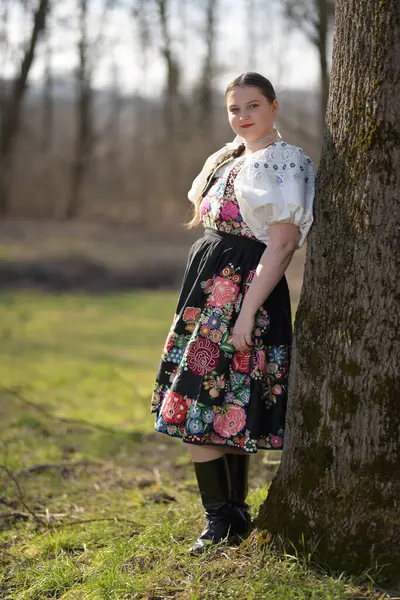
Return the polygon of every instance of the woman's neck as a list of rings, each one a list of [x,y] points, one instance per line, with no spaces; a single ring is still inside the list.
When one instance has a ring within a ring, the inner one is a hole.
[[[249,156],[258,151],[267,147],[273,143],[275,143],[279,138],[276,128],[272,128],[274,129],[257,140],[250,142],[245,143],[245,153],[244,151],[245,156]]]

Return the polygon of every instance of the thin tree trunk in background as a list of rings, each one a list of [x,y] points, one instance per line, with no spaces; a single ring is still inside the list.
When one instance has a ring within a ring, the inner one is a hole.
[[[258,526],[269,531],[279,547],[278,534],[292,554],[289,538],[297,549],[312,553],[312,559],[346,572],[355,572],[386,563],[391,565],[384,569],[389,582],[400,580],[400,397],[399,290],[400,254],[399,247],[400,207],[399,203],[400,173],[400,8],[396,0],[337,0],[332,69],[324,144],[318,175],[314,223],[309,236],[302,293],[296,314],[284,450],[280,467],[256,521]]]
[[[122,99],[120,90],[119,71],[118,66],[114,59],[111,66],[111,81],[112,89],[110,99],[110,109],[106,134],[107,136],[107,167],[114,180],[118,180],[119,174],[119,164],[121,144],[121,123]]]
[[[215,45],[216,13],[218,6],[217,0],[208,0],[206,7],[206,25],[205,29],[206,47],[206,52],[203,65],[200,92],[200,115],[201,125],[212,130],[213,118],[213,79],[215,71]]]
[[[162,48],[161,52],[164,59],[167,73],[166,80],[165,99],[164,103],[165,117],[165,121],[167,137],[176,132],[176,115],[179,107],[180,95],[179,91],[180,81],[180,68],[172,49],[172,42],[168,26],[168,0],[157,0],[157,5],[161,30]]]
[[[26,89],[26,85],[30,69],[34,60],[36,48],[40,35],[45,28],[46,15],[49,5],[49,0],[40,0],[39,4],[33,18],[33,24],[31,36],[25,52],[21,62],[18,74],[14,80],[11,91],[3,105],[2,115],[0,129],[0,215],[4,217],[8,214],[10,207],[10,194],[12,159],[13,148],[15,143],[19,125],[22,102]]]
[[[9,0],[3,0],[0,4],[0,70],[3,71],[5,64],[9,58]],[[2,79],[0,86],[0,121],[6,104],[7,92],[7,83]]]
[[[79,0],[80,18],[79,22],[80,36],[78,44],[79,64],[77,71],[77,102],[76,106],[77,128],[77,133],[75,151],[75,155],[72,167],[72,179],[70,196],[65,215],[66,219],[73,219],[77,217],[81,209],[81,190],[85,174],[91,154],[93,142],[92,109],[92,105],[93,93],[91,85],[91,70],[89,67],[89,49],[87,28],[88,26],[88,0]]]
[[[304,33],[315,47],[318,53],[320,69],[320,82],[321,94],[320,117],[321,138],[322,140],[325,124],[325,116],[329,90],[329,70],[327,58],[328,50],[328,44],[329,26],[333,22],[335,13],[335,0],[283,0],[286,17]]]
[[[45,59],[45,68],[43,94],[43,113],[42,136],[42,150],[46,153],[50,151],[52,142],[54,126],[54,109],[53,86],[52,59],[52,53],[51,36],[50,31],[47,32]]]

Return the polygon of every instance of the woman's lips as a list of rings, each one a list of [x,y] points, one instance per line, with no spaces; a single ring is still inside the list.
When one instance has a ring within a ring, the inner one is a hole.
[[[239,127],[243,128],[248,128],[253,126],[255,124],[246,124]]]

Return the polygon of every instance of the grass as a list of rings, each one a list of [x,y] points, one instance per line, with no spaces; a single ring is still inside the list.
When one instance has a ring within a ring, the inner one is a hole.
[[[183,443],[153,431],[153,415],[149,414],[150,395],[162,347],[175,307],[177,294],[169,292],[114,294],[105,296],[49,295],[25,291],[0,294],[0,467],[0,598],[10,600],[80,600],[165,599],[198,600],[208,599],[333,600],[390,597],[374,586],[368,573],[352,579],[316,567],[300,554],[278,556],[256,531],[237,549],[221,544],[204,557],[192,558],[186,551],[203,527],[203,517],[190,457]],[[254,517],[269,491],[267,453],[260,453],[251,460],[251,489],[248,500]]]

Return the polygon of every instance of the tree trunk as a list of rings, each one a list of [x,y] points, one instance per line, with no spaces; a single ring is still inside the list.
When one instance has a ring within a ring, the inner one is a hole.
[[[398,280],[400,269],[399,235],[400,217],[399,193],[400,185],[400,9],[396,0],[337,0],[333,60],[324,143],[316,187],[315,221],[309,235],[303,287],[295,321],[285,439],[280,468],[256,520],[257,526],[270,532],[276,545],[293,549],[289,541],[335,569],[354,572],[386,563],[388,582],[400,580],[400,348],[399,339],[400,317]]]
[[[93,94],[91,84],[91,78],[92,70],[89,64],[89,55],[88,26],[87,22],[88,18],[88,0],[79,0],[80,15],[79,20],[80,37],[78,42],[79,62],[79,66],[77,72],[77,79],[78,95],[76,108],[77,124],[78,129],[76,140],[75,154],[72,166],[70,199],[66,208],[65,218],[70,220],[77,217],[82,207],[81,189],[83,184],[84,178],[92,152],[93,140],[92,113],[92,104]]]
[[[27,80],[34,58],[38,40],[45,27],[45,21],[48,8],[48,0],[40,0],[39,4],[34,15],[31,36],[25,52],[22,59],[19,71],[13,83],[11,92],[8,97],[2,108],[2,116],[0,128],[0,215],[5,216],[9,213],[10,183],[10,178],[12,163],[12,153],[18,130],[22,101],[25,93]]]
[[[158,11],[161,30],[162,47],[161,51],[166,67],[166,82],[164,108],[164,114],[166,130],[166,135],[167,139],[176,132],[177,119],[179,110],[180,96],[180,83],[181,73],[180,66],[172,50],[172,41],[168,25],[168,0],[157,0]]]
[[[53,80],[52,63],[53,53],[51,37],[51,32],[47,30],[46,49],[44,60],[45,62],[45,70],[43,92],[42,134],[42,149],[44,153],[49,153],[52,148],[54,125],[54,108],[53,85]]]
[[[203,66],[200,90],[200,126],[205,127],[207,130],[212,132],[213,118],[213,81],[215,70],[215,50],[216,18],[216,13],[218,4],[216,0],[208,0],[206,7],[206,25],[205,29],[206,49]]]

